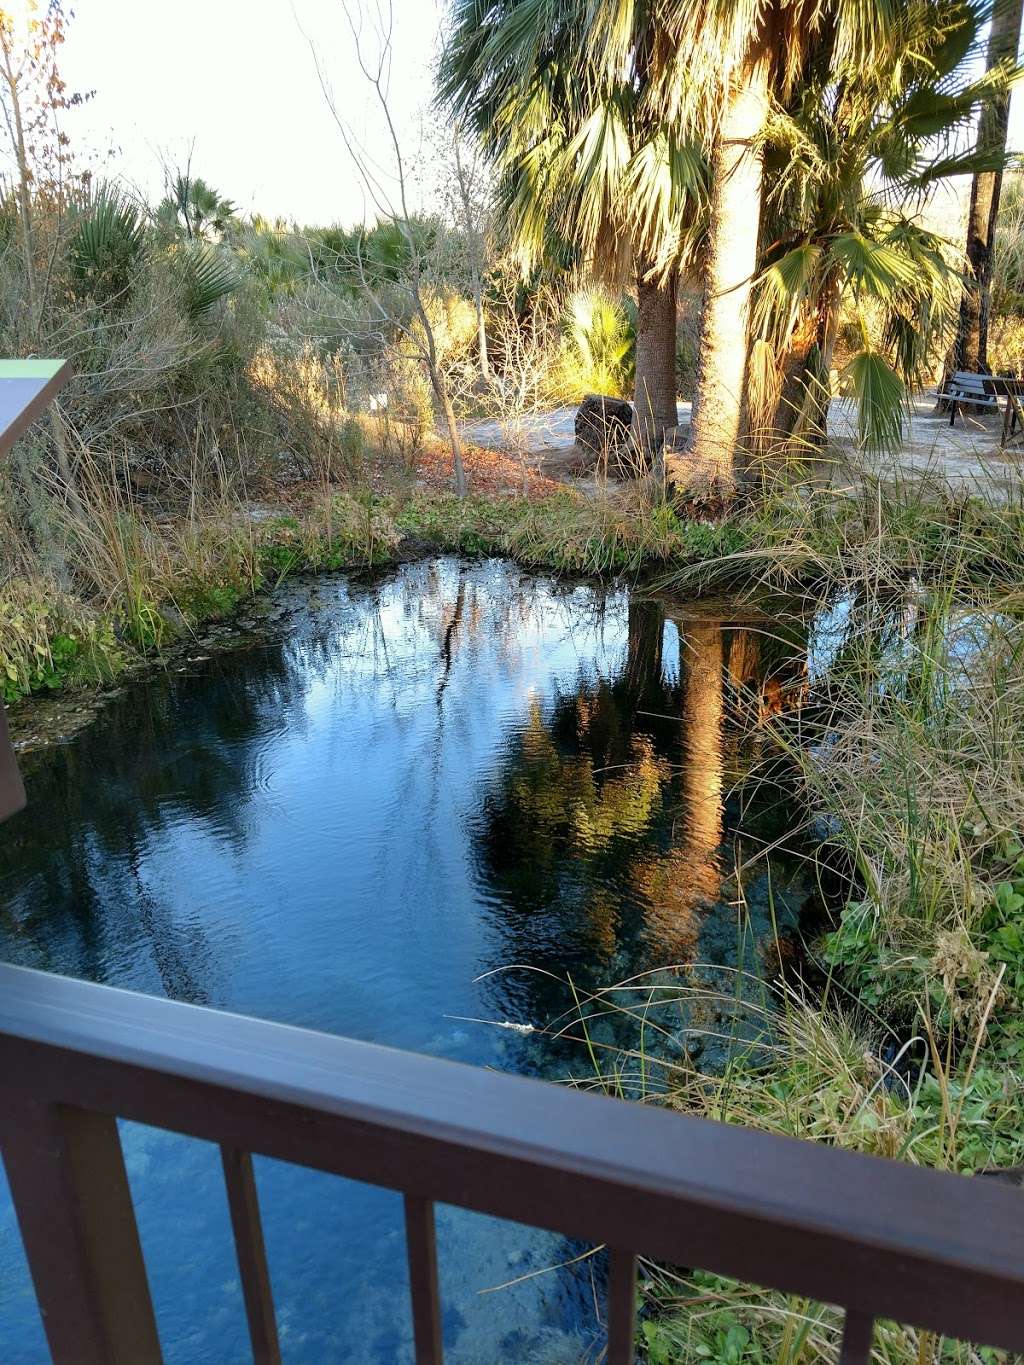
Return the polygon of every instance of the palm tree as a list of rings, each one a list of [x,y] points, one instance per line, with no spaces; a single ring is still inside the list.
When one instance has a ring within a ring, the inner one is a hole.
[[[980,98],[992,89],[996,76],[970,79],[969,62],[981,26],[982,14],[957,0],[930,0],[907,8],[891,42],[871,67],[845,71],[826,45],[810,57],[799,88],[787,106],[773,108],[765,140],[766,183],[761,228],[765,247],[753,295],[749,373],[754,439],[767,446],[818,444],[824,437],[834,347],[841,307],[850,314],[860,339],[842,378],[859,405],[862,442],[876,449],[894,445],[901,435],[901,408],[931,346],[942,337],[958,298],[960,274],[943,242],[921,226],[916,209],[930,184],[977,164],[976,150],[956,151]]]
[[[650,450],[676,421],[676,295],[679,273],[694,243],[690,232],[706,190],[706,167],[698,141],[684,134],[682,120],[659,108],[655,95],[668,53],[661,20],[665,0],[639,0],[626,6],[577,0],[546,6],[530,0],[455,0],[452,30],[440,67],[439,98],[481,137],[497,168],[499,212],[528,268],[537,264],[554,238],[570,241],[596,274],[616,283],[633,276],[638,294],[634,429],[638,444]]]
[[[666,9],[667,37],[677,58],[667,70],[660,94],[662,107],[681,109],[686,126],[701,126],[709,100],[718,115],[712,137],[712,183],[708,220],[698,384],[689,445],[692,462],[703,471],[731,481],[734,459],[749,439],[748,391],[751,381],[748,327],[752,289],[757,270],[764,184],[762,156],[774,112],[789,103],[816,58],[825,53],[828,71],[825,83],[841,81],[849,70],[869,69],[891,44],[903,12],[924,0],[897,7],[874,0],[691,0]]]
[[[884,193],[872,206],[865,184],[881,168],[890,195],[898,188],[920,192],[930,179],[972,168],[970,156],[934,156],[926,169],[924,148],[929,135],[943,134],[942,153],[983,92],[985,81],[971,85],[964,75],[985,9],[985,0],[906,0],[898,5],[874,0],[691,0],[662,6],[666,42],[676,58],[663,66],[656,100],[663,113],[681,116],[683,130],[706,130],[709,98],[718,115],[711,137],[711,170],[698,383],[689,445],[690,464],[729,482],[737,455],[752,444],[750,396],[764,397],[773,357],[764,346],[751,346],[750,321],[761,252],[778,268],[762,284],[762,300],[775,291],[787,305],[797,295],[794,322],[815,310],[822,327],[813,329],[819,365],[827,360],[843,293],[880,293],[890,311],[891,344],[908,376],[921,358],[913,329],[928,323],[950,278],[937,242],[888,209]],[[849,387],[859,397],[864,441],[878,445],[899,432],[897,405],[903,394],[902,380],[865,343],[846,376]],[[832,139],[802,177],[763,163],[778,134],[798,163],[814,147],[799,138],[799,119],[786,120],[795,103],[809,120],[821,112]],[[784,265],[771,259],[793,222],[778,222],[787,187],[798,189],[788,204],[799,228]],[[871,135],[868,148],[852,146],[851,109]],[[763,319],[779,324],[779,310],[763,307]],[[838,217],[830,197],[839,186]]]
[[[995,164],[981,168],[974,173],[968,218],[966,250],[968,274],[962,295],[958,328],[953,350],[953,364],[956,369],[984,372],[988,370],[987,350],[990,292],[997,221],[1002,184],[1002,162],[1006,153],[1010,93],[1005,80],[999,80],[982,107],[978,130],[978,148],[995,157]],[[988,68],[993,75],[1007,76],[1016,67],[1024,0],[997,0],[993,10],[987,57]]]
[[[955,81],[977,35],[981,0],[687,0],[566,0],[558,6],[533,0],[455,0],[453,36],[441,66],[441,99],[453,105],[484,138],[502,173],[505,216],[527,258],[537,259],[551,231],[578,244],[591,262],[608,274],[631,258],[638,285],[637,398],[639,432],[648,443],[674,420],[675,291],[680,270],[700,258],[705,284],[697,386],[688,460],[705,474],[731,482],[736,454],[750,444],[749,390],[763,397],[770,362],[795,339],[795,324],[815,308],[824,320],[815,360],[826,360],[843,292],[884,292],[891,307],[895,341],[910,359],[910,320],[933,306],[941,265],[938,245],[865,194],[866,177],[878,163],[892,186],[924,186],[921,147],[928,134],[954,128],[982,88]],[[764,153],[794,134],[815,112],[821,104],[838,152],[847,148],[850,105],[873,134],[858,171],[844,160],[837,174],[846,181],[839,220],[829,218],[830,170],[781,179],[808,197],[790,202],[798,228],[782,253],[767,227],[781,214],[785,194],[765,194]],[[899,377],[866,347],[847,378],[866,414],[891,413],[903,390]],[[751,309],[761,250],[767,248],[767,269],[760,272],[761,319],[780,346],[750,346]],[[876,73],[906,71],[898,119],[890,115],[898,89],[879,90]],[[930,34],[925,62],[934,67],[930,88],[913,42]],[[795,291],[794,327],[780,327],[780,311]],[[860,85],[874,81],[875,104],[860,99]],[[966,158],[945,158],[946,173],[968,167]],[[864,433],[876,444],[891,416]]]
[[[157,209],[157,221],[168,228],[182,231],[190,241],[202,241],[222,237],[237,210],[236,206],[199,177],[178,173],[168,186],[168,193]]]
[[[525,0],[456,0],[452,37],[441,64],[441,98],[455,107],[486,141],[503,176],[505,217],[527,257],[537,258],[551,229],[581,246],[587,258],[607,275],[631,257],[638,291],[636,398],[638,435],[649,444],[675,421],[675,296],[680,268],[702,256],[705,286],[698,380],[690,442],[692,460],[706,473],[731,479],[734,454],[747,438],[748,302],[757,269],[762,179],[760,152],[773,102],[789,98],[803,73],[808,55],[825,43],[848,62],[875,59],[892,21],[890,7],[865,0],[702,0],[568,1],[556,6]]]

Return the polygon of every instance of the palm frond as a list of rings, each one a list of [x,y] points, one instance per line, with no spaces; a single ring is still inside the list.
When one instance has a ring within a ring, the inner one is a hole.
[[[211,245],[202,244],[181,250],[179,255],[185,311],[192,321],[199,321],[206,317],[216,303],[236,290],[240,283],[239,273],[231,257]]]
[[[768,341],[778,349],[787,345],[801,309],[809,297],[819,274],[819,267],[823,253],[821,246],[810,242],[804,242],[788,251],[764,270],[755,283],[754,301],[751,314],[751,324],[754,335]]]
[[[837,235],[830,244],[829,255],[842,266],[855,292],[862,290],[884,301],[891,297],[897,289],[913,287],[917,277],[917,270],[914,262],[894,247],[884,242],[872,240],[856,229]]]
[[[881,453],[892,452],[899,448],[902,435],[902,419],[906,396],[905,386],[888,361],[878,352],[866,347],[852,357],[841,376],[844,391],[857,402],[859,441],[864,450]]]
[[[145,248],[145,224],[139,206],[112,187],[105,187],[93,198],[79,218],[69,249],[72,278],[77,292],[99,304],[108,305],[125,301],[141,264]]]

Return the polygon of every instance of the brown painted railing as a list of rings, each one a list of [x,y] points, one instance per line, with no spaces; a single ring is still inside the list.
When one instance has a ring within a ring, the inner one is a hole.
[[[608,1360],[619,1365],[633,1360],[636,1254],[704,1269],[842,1306],[847,1316],[840,1361],[867,1362],[877,1316],[1024,1353],[1024,1195],[1014,1188],[905,1166],[470,1067],[7,966],[0,966],[0,1143],[51,1351],[59,1365],[147,1365],[161,1358],[157,1332],[114,1115],[219,1143],[254,1356],[261,1363],[280,1359],[250,1152],[403,1191],[417,1362],[440,1362],[442,1352],[433,1206],[440,1201],[610,1246]]]

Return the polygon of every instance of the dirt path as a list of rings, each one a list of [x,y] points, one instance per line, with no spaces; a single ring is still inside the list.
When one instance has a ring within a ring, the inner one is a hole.
[[[851,399],[834,399],[830,409],[830,435],[838,452],[856,466],[878,475],[933,476],[962,491],[990,495],[1004,489],[1024,459],[1024,447],[1005,454],[999,450],[1002,415],[959,416],[951,428],[948,415],[935,415],[935,397],[924,393],[917,397],[904,423],[902,448],[895,461],[892,456],[867,457],[858,451],[856,409]],[[570,470],[577,454],[574,439],[575,406],[564,406],[524,420],[521,437],[530,465],[546,478],[586,485],[587,481],[575,480]],[[498,422],[486,421],[467,424],[464,429],[467,439],[484,448],[499,451],[507,448],[504,432]],[[690,403],[678,404],[679,424],[686,426],[690,421]]]

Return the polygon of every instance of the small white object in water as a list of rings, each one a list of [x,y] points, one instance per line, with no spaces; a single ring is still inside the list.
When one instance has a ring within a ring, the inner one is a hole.
[[[502,1021],[496,1026],[526,1035],[535,1031],[534,1026],[528,1023],[524,1024],[507,1021]]]

